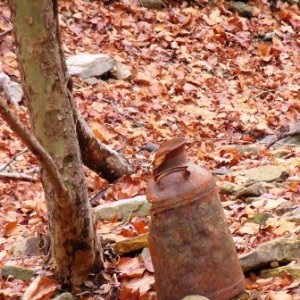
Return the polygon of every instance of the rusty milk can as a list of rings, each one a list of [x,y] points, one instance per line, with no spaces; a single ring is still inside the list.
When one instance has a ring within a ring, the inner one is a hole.
[[[152,203],[151,216],[151,224],[149,238],[149,247],[154,267],[156,285],[159,300],[179,300],[188,295],[200,295],[205,296],[212,300],[229,300],[244,290],[244,277],[239,262],[233,240],[230,233],[218,195],[214,178],[208,171],[188,161],[185,152],[185,138],[176,138],[162,143],[156,154],[153,167],[154,179],[149,182],[147,193],[147,199]]]

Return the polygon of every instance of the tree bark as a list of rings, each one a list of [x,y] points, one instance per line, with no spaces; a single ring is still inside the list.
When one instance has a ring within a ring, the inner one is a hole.
[[[72,110],[72,106],[67,87],[67,76],[64,66],[64,59],[60,46],[60,38],[58,30],[58,19],[57,0],[29,0],[25,1],[9,0],[13,15],[15,27],[17,52],[23,78],[33,130],[37,138],[52,158],[67,190],[65,194],[58,193],[51,181],[46,171],[42,171],[42,182],[45,193],[49,217],[49,230],[51,242],[51,256],[53,260],[55,273],[66,283],[71,283],[75,288],[83,283],[93,268],[101,266],[100,249],[96,237],[92,211],[89,203],[80,152]]]

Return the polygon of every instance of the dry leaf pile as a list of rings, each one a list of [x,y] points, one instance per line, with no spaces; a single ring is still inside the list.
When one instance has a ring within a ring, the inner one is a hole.
[[[160,10],[141,7],[139,0],[104,1],[61,0],[59,17],[65,56],[84,52],[109,54],[130,68],[133,75],[129,81],[103,78],[92,84],[74,76],[73,98],[98,139],[126,155],[135,166],[135,173],[122,179],[92,200],[94,206],[99,204],[144,194],[151,170],[154,146],[167,138],[182,135],[187,138],[188,150],[191,159],[212,171],[223,175],[218,178],[218,185],[225,181],[239,184],[238,179],[232,172],[268,164],[285,167],[289,176],[283,180],[265,183],[259,199],[251,202],[246,191],[236,197],[229,193],[221,194],[224,210],[239,253],[243,253],[255,249],[256,245],[282,236],[298,235],[300,231],[299,223],[281,217],[290,207],[299,205],[300,150],[296,147],[267,150],[259,141],[267,136],[286,131],[299,122],[300,98],[300,11],[298,6],[277,1],[277,6],[272,10],[269,1],[249,1],[256,9],[256,15],[248,19],[228,10],[224,0],[214,4],[195,5],[181,1],[165,1],[165,7]],[[37,171],[37,159],[28,151],[19,153],[24,147],[7,125],[0,118],[0,170],[14,155],[19,154],[5,170],[30,174],[36,183],[0,179],[0,267],[9,262],[40,271],[44,263],[38,256],[28,257],[17,247],[27,237],[47,234],[47,216],[43,194]],[[148,254],[116,258],[107,247],[105,253],[107,259],[105,277],[109,281],[99,288],[96,295],[83,295],[81,299],[101,299],[108,293],[119,293],[120,299],[155,299],[153,271]],[[247,289],[254,299],[300,299],[300,280],[284,272],[278,276],[265,279],[254,273],[247,274]],[[0,299],[16,299],[25,293],[31,299],[49,299],[57,287],[52,278],[41,273],[37,278],[27,281],[9,278],[0,280]],[[20,80],[11,28],[10,13],[5,0],[0,5],[0,68],[15,81]],[[109,240],[115,241],[144,234],[148,229],[148,218],[129,218],[128,222],[118,223],[117,219],[97,224],[98,230]],[[89,191],[92,197],[108,185],[105,180],[86,170]],[[28,125],[25,105],[15,112]],[[90,283],[91,291],[95,292],[94,283]]]

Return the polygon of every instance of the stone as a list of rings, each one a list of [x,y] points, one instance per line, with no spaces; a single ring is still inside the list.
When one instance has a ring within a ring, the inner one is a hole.
[[[17,108],[22,99],[24,94],[23,90],[20,84],[11,80],[9,76],[4,73],[5,72],[0,71],[0,85],[2,85],[4,93],[5,93],[11,103]]]
[[[117,216],[118,220],[126,221],[129,217],[140,216],[148,216],[150,211],[151,204],[147,200],[145,195],[139,196],[132,198],[106,203],[98,206],[94,208],[95,215],[97,220],[111,220]]]
[[[300,146],[300,135],[294,135],[296,136],[291,136],[283,139],[278,143],[280,144],[289,145],[293,145]]]
[[[222,181],[217,183],[220,189],[220,194],[234,194],[240,191],[243,187],[240,186],[234,183],[226,181]]]
[[[239,184],[248,184],[252,182],[254,183],[257,182],[269,182],[282,180],[287,178],[288,176],[287,170],[284,166],[270,165],[264,165],[258,167],[244,170],[236,171],[231,174],[236,177],[236,183]]]
[[[161,9],[164,5],[163,1],[161,0],[140,0],[141,7],[142,6],[148,8],[157,9]]]
[[[236,150],[241,154],[239,155],[247,155],[245,154],[258,155],[259,153],[259,151],[257,147],[245,145],[236,145],[234,146]]]
[[[275,261],[282,263],[287,263],[300,258],[300,239],[292,239],[282,238],[280,239],[275,239],[271,241],[261,244],[254,250],[248,253],[240,255],[239,258],[241,266],[244,272],[246,272],[260,268],[266,266]]]
[[[284,149],[278,149],[271,151],[272,156],[274,156],[276,158],[280,158],[285,156],[291,153],[291,151],[292,150],[288,149],[282,148]]]
[[[278,141],[277,144],[283,145],[287,145],[300,146],[300,133],[299,135],[291,136],[285,138]],[[300,123],[296,124],[293,128],[290,129],[291,133],[293,131],[300,131]]]
[[[246,18],[250,18],[254,16],[255,12],[255,8],[252,6],[246,3],[238,1],[236,2],[234,2],[230,1],[232,2],[227,2],[228,9],[239,14],[241,16]]]
[[[9,264],[6,265],[5,264],[1,270],[1,272],[3,277],[6,278],[10,276],[17,279],[24,280],[28,280],[32,278],[35,273],[35,270],[34,270],[27,268],[11,265],[7,265]]]
[[[261,201],[266,201],[266,200],[265,198],[257,197],[248,197],[243,201],[247,204],[250,204],[254,202]]]
[[[59,295],[52,299],[53,300],[74,300],[74,296],[70,293],[68,292],[64,292],[66,293],[63,293]]]
[[[86,78],[85,77],[84,82],[90,85],[94,85],[97,84],[103,80],[99,79],[95,78],[97,77],[88,77],[90,78]]]
[[[290,221],[294,222],[298,224],[300,224],[300,207],[298,207],[293,210],[284,214],[283,217],[285,219],[288,221]]]
[[[121,255],[129,253],[135,251],[140,250],[148,246],[148,234],[144,234],[139,236],[131,238],[130,238],[117,242],[114,244],[112,246],[116,253],[116,254]]]
[[[13,252],[14,256],[25,256],[23,255],[30,256],[35,256],[47,254],[41,250],[45,247],[45,241],[47,237],[43,235],[39,235],[41,236],[33,237],[28,237],[17,242],[15,246],[13,248]]]
[[[273,268],[268,269],[260,271],[260,276],[264,278],[279,276],[284,272],[286,272],[290,274],[294,280],[296,279],[300,279],[300,264],[289,264],[289,265]]]
[[[115,60],[110,56],[106,54],[95,54],[84,53],[76,55],[69,57],[66,61],[68,71],[70,75],[77,75],[83,78],[87,78],[91,77],[100,76],[112,70],[115,64]]]
[[[293,211],[294,210],[300,206],[296,205],[291,205],[290,201],[287,201],[279,205],[276,209],[276,211],[275,211],[277,216],[282,216],[288,213]]]
[[[129,80],[131,78],[132,74],[130,70],[127,66],[122,63],[118,61],[116,61],[114,66],[111,72],[114,77],[120,80]]]
[[[235,198],[246,197],[260,196],[261,195],[268,192],[268,190],[260,183],[256,183],[252,185],[251,185],[240,190],[236,193]]]
[[[26,239],[22,239],[22,240],[16,242],[16,243],[12,248],[12,252],[14,256],[21,256],[25,255],[26,251]]]

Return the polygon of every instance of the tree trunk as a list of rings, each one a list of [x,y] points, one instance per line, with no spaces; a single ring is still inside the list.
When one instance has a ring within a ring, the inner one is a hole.
[[[49,227],[51,243],[51,254],[54,264],[55,273],[66,282],[71,284],[75,287],[81,284],[95,266],[101,266],[100,251],[96,236],[91,207],[89,203],[78,142],[72,110],[71,99],[67,89],[67,75],[64,67],[63,56],[60,46],[60,39],[58,29],[58,19],[57,0],[28,0],[24,1],[10,0],[14,20],[16,35],[16,43],[21,71],[24,81],[24,86],[33,129],[37,138],[52,158],[67,190],[65,193],[58,192],[46,172],[42,170],[42,182],[46,198],[49,217]]]

